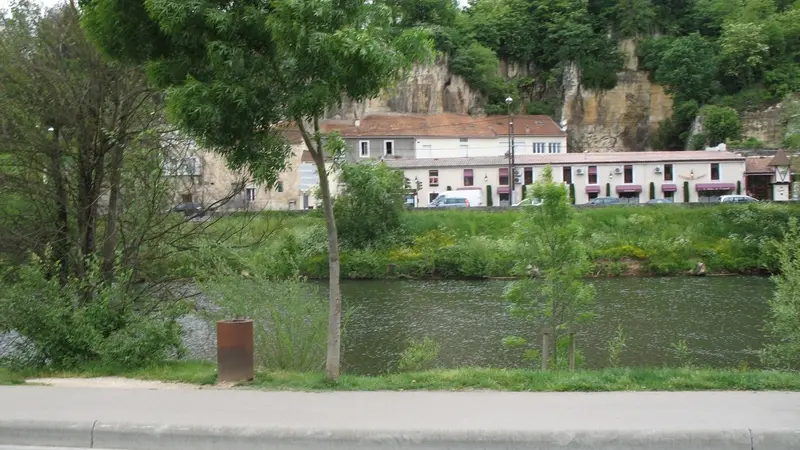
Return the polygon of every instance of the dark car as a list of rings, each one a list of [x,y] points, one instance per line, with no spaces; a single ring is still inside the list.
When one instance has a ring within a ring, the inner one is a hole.
[[[587,205],[597,206],[610,205],[615,205],[623,203],[619,198],[613,197],[598,197],[590,200]]]
[[[182,213],[186,216],[204,216],[205,212],[201,204],[189,202],[190,203],[181,203],[175,206],[172,210],[174,212],[178,212]]]

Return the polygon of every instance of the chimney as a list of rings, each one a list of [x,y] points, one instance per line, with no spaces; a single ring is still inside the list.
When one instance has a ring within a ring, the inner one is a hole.
[[[355,119],[354,122],[354,126],[358,128],[359,126],[360,128],[360,119]]]

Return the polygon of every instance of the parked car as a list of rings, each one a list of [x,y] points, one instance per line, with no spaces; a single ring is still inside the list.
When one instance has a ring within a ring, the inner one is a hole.
[[[599,206],[608,205],[615,205],[623,203],[619,198],[613,197],[598,197],[590,200],[587,205]]]
[[[673,201],[668,199],[651,199],[646,203],[649,204],[673,204]]]
[[[542,200],[537,198],[527,198],[513,205],[513,207],[528,206],[541,206],[542,202]]]
[[[470,206],[470,202],[466,197],[444,196],[441,195],[429,204],[429,207],[434,208],[465,208]]]
[[[181,203],[173,207],[172,211],[182,213],[186,216],[204,216],[205,212],[201,204],[189,202],[190,203]]]
[[[745,195],[724,195],[720,197],[719,203],[741,203],[758,202],[758,200],[752,197]]]
[[[429,207],[459,207],[482,206],[482,192],[477,189],[463,189],[465,190],[451,191],[447,191],[440,194],[429,204]]]

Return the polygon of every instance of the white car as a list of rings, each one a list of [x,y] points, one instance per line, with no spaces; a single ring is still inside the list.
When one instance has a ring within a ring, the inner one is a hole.
[[[758,202],[758,200],[752,197],[745,195],[724,195],[720,197],[719,203],[741,203]]]
[[[539,206],[542,204],[542,200],[537,198],[527,198],[513,205],[513,207],[528,206]]]

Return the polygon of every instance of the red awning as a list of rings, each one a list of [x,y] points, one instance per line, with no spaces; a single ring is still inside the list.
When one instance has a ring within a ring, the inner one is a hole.
[[[499,186],[497,189],[497,193],[500,194],[507,194],[511,191],[510,190],[509,186]]]
[[[673,184],[663,184],[662,187],[662,192],[676,192],[677,190],[677,185]]]
[[[708,183],[702,184],[702,183],[695,186],[696,191],[731,191],[735,189],[735,184],[731,183]]]
[[[600,193],[601,191],[601,187],[598,185],[590,185],[586,186],[586,192],[589,193]]]
[[[637,193],[642,192],[642,186],[640,185],[618,185],[620,186],[616,186],[616,192],[619,193]]]

